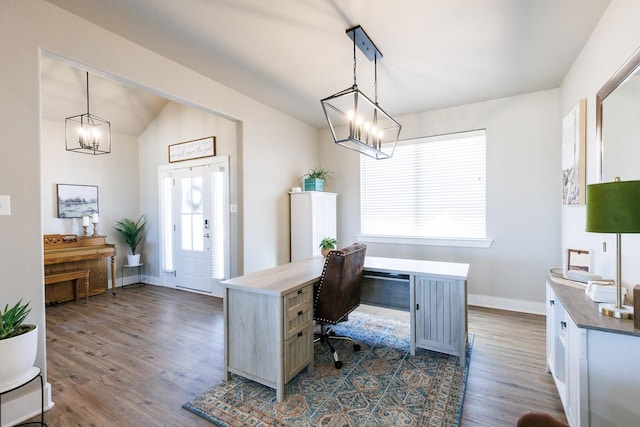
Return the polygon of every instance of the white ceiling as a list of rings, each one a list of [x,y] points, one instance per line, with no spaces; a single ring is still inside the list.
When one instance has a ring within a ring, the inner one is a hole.
[[[319,100],[353,85],[353,45],[344,30],[356,25],[362,26],[383,54],[378,63],[378,92],[380,105],[393,116],[453,106],[558,87],[611,0],[187,0],[47,0],[54,4],[264,103],[319,128],[327,127]],[[116,93],[100,95],[100,88],[91,85],[91,97],[104,97],[104,102],[118,103],[118,108],[132,108],[136,115],[148,110],[154,117],[163,102],[150,95]],[[357,84],[362,91],[373,97],[373,64],[357,51]],[[80,84],[79,89],[59,88],[57,96],[64,98],[80,91],[80,110],[84,109],[84,80],[75,75],[69,83]],[[52,75],[62,68],[51,64],[43,68],[43,87],[58,80]],[[96,105],[94,113],[111,121],[115,129],[120,115],[99,112]],[[68,111],[67,116],[82,113]]]

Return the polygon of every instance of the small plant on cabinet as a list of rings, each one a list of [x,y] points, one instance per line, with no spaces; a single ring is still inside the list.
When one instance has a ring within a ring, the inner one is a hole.
[[[331,178],[332,172],[327,169],[319,167],[313,167],[307,174],[303,175],[304,183],[304,191],[323,191],[328,179]]]

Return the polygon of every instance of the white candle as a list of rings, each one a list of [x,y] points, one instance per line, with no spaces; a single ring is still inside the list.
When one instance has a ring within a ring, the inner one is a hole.
[[[82,225],[86,227],[90,226],[89,225],[89,217],[87,216],[83,216],[82,219]]]
[[[92,221],[95,225],[95,223],[99,223],[99,220],[98,213],[94,213],[92,216]]]

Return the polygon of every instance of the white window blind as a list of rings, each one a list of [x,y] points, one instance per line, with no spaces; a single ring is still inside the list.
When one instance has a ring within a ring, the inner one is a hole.
[[[360,156],[361,188],[361,231],[362,235],[438,238],[486,238],[486,136],[485,129],[452,134],[399,141],[392,159],[375,160],[365,156]]]

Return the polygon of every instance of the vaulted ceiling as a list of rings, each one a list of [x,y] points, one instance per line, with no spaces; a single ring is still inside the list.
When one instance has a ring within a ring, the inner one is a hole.
[[[448,107],[558,87],[611,0],[303,0],[190,0],[170,1],[148,0],[48,0],[49,2],[264,103],[319,128],[326,127],[319,100],[353,84],[353,45],[344,30],[356,25],[362,25],[384,56],[378,63],[378,92],[380,105],[393,116]],[[97,80],[91,88],[92,99],[115,104],[112,108],[129,109],[142,120],[157,113],[164,101],[122,86],[117,94],[102,93]],[[48,85],[65,79],[54,74],[65,70],[61,64],[51,63],[43,68],[43,91],[60,98],[47,104],[79,103],[84,108],[84,72],[67,78],[67,85],[54,89]],[[359,88],[373,97],[373,64],[357,51],[357,78]],[[117,130],[116,113],[103,114]],[[103,88],[111,92],[118,84],[104,81]],[[63,100],[79,94],[79,100]],[[66,116],[84,112],[72,110]]]

